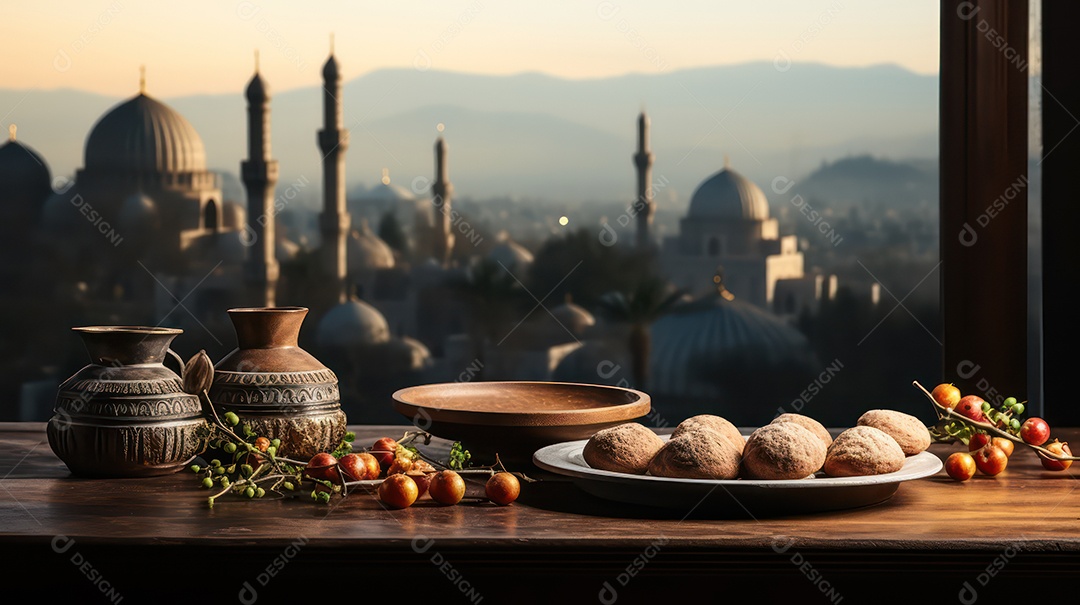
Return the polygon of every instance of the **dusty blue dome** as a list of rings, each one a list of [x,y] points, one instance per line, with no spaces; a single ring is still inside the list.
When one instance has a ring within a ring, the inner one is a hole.
[[[808,341],[803,334],[780,318],[753,305],[736,300],[729,301],[716,294],[682,306],[654,322],[651,329],[652,345],[649,390],[657,393],[685,397],[715,397],[722,393],[725,372],[738,373],[733,378],[743,379],[748,373],[758,373],[767,379],[779,372],[807,371],[816,367],[815,358]]]
[[[764,220],[769,218],[769,211],[767,197],[757,185],[737,172],[726,167],[701,183],[692,195],[687,218],[750,220]]]

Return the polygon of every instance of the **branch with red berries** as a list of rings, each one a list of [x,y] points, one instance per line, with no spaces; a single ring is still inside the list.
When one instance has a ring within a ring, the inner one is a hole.
[[[1025,445],[1034,450],[1044,462],[1044,467],[1048,461],[1069,462],[1080,459],[1072,455],[1067,443],[1055,440],[1047,446],[1042,447],[1050,438],[1050,427],[1043,419],[1034,417],[1028,418],[1021,423],[1015,416],[1022,415],[1025,410],[1024,404],[1010,397],[1003,402],[1002,409],[998,409],[974,395],[959,397],[959,390],[951,385],[939,385],[932,393],[915,380],[913,384],[931,401],[940,422],[929,430],[936,441],[948,443],[960,440],[966,443],[974,431],[982,431],[989,435]],[[969,430],[965,433],[952,429],[957,423]],[[1065,466],[1050,470],[1064,470]]]
[[[350,487],[377,487],[379,500],[391,508],[406,508],[427,492],[438,504],[456,504],[464,499],[466,487],[463,475],[482,475],[487,477],[484,500],[505,506],[516,500],[520,492],[520,481],[535,481],[522,473],[509,473],[496,455],[496,465],[475,467],[467,466],[472,456],[459,442],[453,444],[445,462],[424,454],[413,443],[430,444],[432,436],[425,431],[408,431],[399,439],[381,438],[365,451],[353,452],[354,433],[348,432],[334,451],[317,453],[307,462],[278,456],[281,440],[258,435],[233,412],[219,415],[208,395],[214,371],[208,356],[201,350],[185,364],[182,376],[185,391],[198,396],[207,412],[208,428],[202,436],[204,450],[223,457],[190,466],[205,489],[220,488],[206,500],[211,509],[217,499],[229,493],[248,498],[262,498],[271,494],[284,498],[287,492],[306,492],[311,484],[310,497],[317,502],[329,503],[333,495],[347,496]]]

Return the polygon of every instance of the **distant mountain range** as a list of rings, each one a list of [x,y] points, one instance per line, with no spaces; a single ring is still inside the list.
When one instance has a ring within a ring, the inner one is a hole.
[[[758,182],[770,197],[769,185],[776,176],[800,178],[827,161],[864,153],[891,160],[936,158],[938,79],[890,65],[855,68],[796,63],[786,72],[778,72],[770,61],[745,64],[573,81],[534,73],[498,76],[404,69],[379,70],[349,81],[344,85],[345,121],[352,133],[346,168],[350,184],[377,184],[383,168],[389,168],[392,181],[409,189],[416,176],[431,177],[436,124],[443,123],[449,147],[451,177],[458,195],[479,198],[502,195],[571,202],[632,198],[636,115],[644,107],[651,116],[655,179],[666,182],[660,197],[686,204],[695,185],[721,167],[727,154],[733,167]],[[18,123],[20,139],[40,151],[56,174],[69,175],[81,165],[84,141],[96,119],[122,99],[67,89],[41,91],[0,88],[0,110],[9,112],[3,123]],[[283,183],[305,176],[316,185],[321,165],[315,135],[321,124],[321,87],[314,86],[275,93],[272,100],[273,154],[280,162]],[[205,141],[210,168],[237,173],[246,138],[244,82],[237,82],[236,93],[162,99],[190,119]],[[275,74],[264,73],[272,88]],[[318,186],[307,189],[313,199]]]
[[[881,211],[919,205],[931,208],[937,208],[939,193],[937,163],[927,162],[898,162],[861,155],[844,158],[831,163],[826,163],[805,178],[796,183],[790,195],[797,193],[815,205],[841,212],[856,207]]]

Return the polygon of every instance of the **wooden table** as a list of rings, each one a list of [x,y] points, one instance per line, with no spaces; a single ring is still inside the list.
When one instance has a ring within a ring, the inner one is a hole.
[[[392,588],[406,595],[448,594],[456,602],[565,602],[647,602],[710,592],[706,603],[730,594],[732,587],[754,587],[756,597],[798,596],[798,602],[863,602],[871,596],[888,603],[902,593],[920,594],[931,602],[988,602],[1007,593],[1041,597],[1068,586],[1080,566],[1080,485],[1071,474],[1044,472],[1032,452],[1018,449],[1004,475],[956,483],[943,475],[904,484],[886,503],[857,510],[767,519],[704,519],[611,503],[588,496],[570,483],[550,476],[526,487],[520,500],[507,508],[481,502],[442,508],[427,500],[402,511],[387,511],[371,496],[357,492],[328,506],[305,500],[246,501],[222,499],[212,511],[204,504],[207,494],[188,473],[152,479],[94,480],[73,478],[49,449],[42,424],[0,424],[0,550],[9,579],[4,596],[29,591],[39,602],[46,589],[87,594],[96,602],[172,601],[191,594],[222,602],[272,602],[286,595],[329,598],[338,590],[353,599]],[[353,427],[363,445],[382,435],[399,436],[403,427]],[[934,446],[932,451],[944,457],[958,446]],[[1076,439],[1079,430],[1058,433]]]

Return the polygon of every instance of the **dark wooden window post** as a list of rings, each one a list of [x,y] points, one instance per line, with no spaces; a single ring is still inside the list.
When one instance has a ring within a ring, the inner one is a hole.
[[[1003,395],[1027,396],[1027,189],[1028,0],[947,1],[941,3],[940,138],[941,232],[943,340],[943,379],[957,383],[962,391],[988,393],[986,386]]]
[[[1080,134],[1080,78],[1077,73],[1079,57],[1077,27],[1080,22],[1080,3],[1049,0],[1042,4],[1042,136],[1043,156],[1041,165],[1042,177],[1043,385],[1047,419],[1053,425],[1080,426],[1080,404],[1076,401],[1080,388],[1078,384],[1077,347],[1080,342],[1080,317],[1075,293],[1080,274],[1077,231],[1080,226]]]

